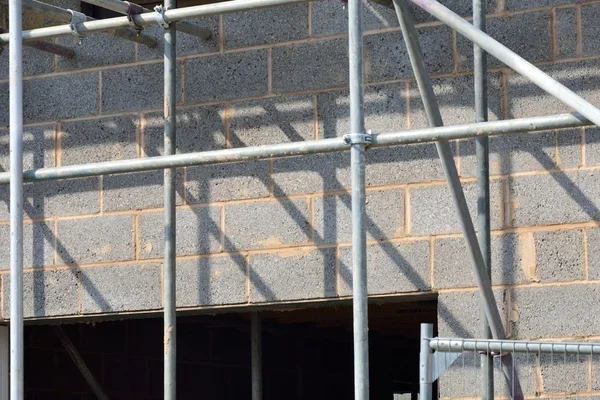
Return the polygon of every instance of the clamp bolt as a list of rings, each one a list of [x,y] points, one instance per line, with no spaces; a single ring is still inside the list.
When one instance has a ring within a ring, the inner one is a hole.
[[[361,144],[368,145],[372,143],[373,139],[372,131],[370,130],[369,130],[364,133],[356,134],[347,134],[343,136],[343,140],[348,144],[352,145],[357,144]]]

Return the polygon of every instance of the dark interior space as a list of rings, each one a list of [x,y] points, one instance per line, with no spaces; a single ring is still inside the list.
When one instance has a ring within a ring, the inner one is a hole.
[[[352,306],[262,311],[263,375],[263,399],[353,399]],[[177,387],[178,399],[251,399],[250,315],[246,313],[186,316],[178,318],[177,345],[178,350]],[[163,399],[163,326],[160,317],[106,322],[67,324],[60,325],[111,399]],[[393,400],[395,394],[406,393],[401,399],[407,399],[411,392],[414,400],[418,389],[419,324],[425,322],[436,323],[436,301],[371,304],[369,310],[371,399]],[[28,325],[25,332],[25,395],[28,400],[57,399],[91,400],[95,398],[84,379],[57,337],[54,327],[49,325]]]

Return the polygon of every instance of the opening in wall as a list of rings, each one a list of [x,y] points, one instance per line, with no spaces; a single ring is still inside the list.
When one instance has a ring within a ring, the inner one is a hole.
[[[262,311],[263,399],[268,400],[285,399],[350,399],[354,396],[353,369],[352,310],[351,306]],[[178,399],[251,399],[250,314],[230,314],[186,316],[178,318],[177,341],[178,358],[177,371]],[[161,317],[118,321],[61,325],[111,400],[163,399],[163,323]],[[418,389],[419,324],[423,322],[435,323],[437,301],[425,301],[369,305],[371,399],[416,400]],[[33,325],[26,328],[25,365],[26,399],[94,399],[93,394],[58,339],[52,326]]]

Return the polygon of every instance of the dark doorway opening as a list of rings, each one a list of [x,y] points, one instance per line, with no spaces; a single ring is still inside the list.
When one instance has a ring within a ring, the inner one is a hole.
[[[353,399],[352,306],[345,305],[337,307],[317,307],[271,311],[262,311],[263,387],[265,400],[288,399]],[[177,347],[178,351],[177,382],[178,399],[250,399],[251,390],[250,357],[250,315],[246,313],[185,316],[178,318]],[[62,324],[63,328],[111,400],[163,399],[163,369],[162,318],[149,318],[91,323]],[[369,305],[371,399],[417,399],[418,385],[419,323],[436,323],[436,300],[415,302],[391,302]],[[46,325],[31,325],[26,327],[25,358],[25,378],[26,398],[34,400],[57,399],[92,400],[94,396],[55,334],[53,327]]]

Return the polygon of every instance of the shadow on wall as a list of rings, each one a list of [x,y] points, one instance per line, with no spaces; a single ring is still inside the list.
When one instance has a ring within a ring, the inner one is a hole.
[[[345,192],[350,186],[350,165],[348,152],[180,169],[178,187],[178,229],[178,256],[219,254],[223,256],[179,260],[180,307],[292,300],[351,295],[350,218],[350,198]],[[159,280],[162,251],[162,171],[32,184],[26,186],[25,214],[35,221],[25,240],[26,267],[67,266],[49,274],[40,270],[26,274],[26,284],[32,294],[26,307],[28,316],[115,312],[161,308]],[[420,226],[414,212],[419,198],[403,185],[414,183],[444,183],[434,143],[397,147],[368,150],[366,181],[370,189],[367,222],[369,240],[382,241],[414,236],[418,245],[374,244],[369,246],[371,294],[425,291],[432,289],[429,269],[430,245],[424,237],[439,233],[457,233],[457,227]],[[344,89],[180,109],[177,116],[178,150],[182,153],[335,137],[349,132],[348,93]],[[143,112],[126,115],[62,121],[25,129],[25,169],[162,155],[162,117],[158,112]],[[535,171],[551,171],[550,176],[585,214],[579,222],[599,219],[596,194],[585,192],[565,169],[597,165],[598,129],[588,128],[491,138],[491,171],[494,176]],[[412,82],[370,85],[365,88],[366,126],[377,133],[424,127],[426,122],[419,96]],[[490,120],[552,114],[568,110],[520,78],[505,71],[490,73]],[[442,113],[448,124],[468,123],[474,120],[471,76],[433,79]],[[598,105],[600,89],[597,60],[544,67],[548,72]],[[462,178],[475,177],[474,141],[453,142]],[[466,336],[468,330],[441,306],[440,314],[459,336]],[[504,213],[504,199],[500,194],[495,205],[499,215],[496,230],[514,224]],[[512,281],[514,252],[501,251],[505,278]],[[0,166],[8,168],[8,131],[1,130]],[[125,262],[128,266],[118,283],[110,280],[110,264]],[[441,206],[430,213],[455,220],[447,198],[439,199]],[[8,187],[1,191],[0,219],[8,220]],[[83,299],[80,304],[72,285],[81,285]],[[61,298],[57,305],[46,291],[58,291]],[[515,246],[506,234],[500,247]],[[130,299],[134,284],[141,303]],[[502,184],[506,178],[496,176],[493,180]],[[271,248],[270,254],[253,251]],[[251,285],[246,289],[246,275]]]

